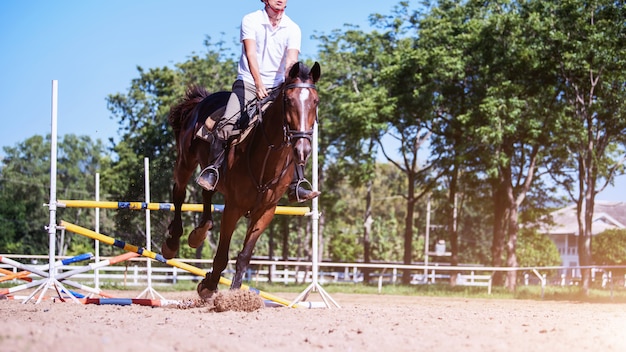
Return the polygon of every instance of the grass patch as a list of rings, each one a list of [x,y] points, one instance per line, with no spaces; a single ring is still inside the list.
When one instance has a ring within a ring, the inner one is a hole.
[[[486,287],[459,286],[454,287],[444,284],[416,285],[383,285],[380,292],[377,285],[352,284],[324,284],[323,289],[329,293],[362,294],[391,295],[414,296],[453,297],[495,298],[513,298],[513,295],[503,289],[495,288],[492,289],[492,295],[488,295]],[[308,284],[304,285],[291,285],[259,283],[255,288],[269,292],[303,292],[308,286]]]
[[[591,288],[587,295],[579,286],[550,286],[546,287],[542,294],[541,287],[535,286],[523,286],[518,288],[514,298],[519,299],[525,299],[551,301],[567,301],[593,303],[626,303],[626,290],[622,288],[616,290],[606,289]]]
[[[486,287],[461,286],[451,287],[446,284],[412,285],[383,285],[380,294],[376,285],[353,284],[324,284],[323,289],[330,293],[390,295],[437,297],[477,298],[484,299],[516,299],[554,301],[564,301],[598,303],[626,303],[626,290],[622,288],[617,290],[591,288],[587,296],[578,286],[549,286],[544,289],[543,294],[540,286],[519,286],[515,292],[510,292],[504,287],[493,286],[491,296],[487,291]],[[291,292],[298,293],[304,291],[309,285],[292,285],[259,283],[255,288],[270,293],[275,292]]]

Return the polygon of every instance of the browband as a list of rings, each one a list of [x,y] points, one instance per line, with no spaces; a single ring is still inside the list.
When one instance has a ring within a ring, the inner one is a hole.
[[[291,83],[293,84],[288,84],[285,88],[285,90],[289,89],[298,88],[305,88],[316,89],[316,85],[315,84],[307,83]]]

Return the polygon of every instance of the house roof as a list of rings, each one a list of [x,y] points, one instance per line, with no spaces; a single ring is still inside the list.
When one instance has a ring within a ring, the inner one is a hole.
[[[592,235],[598,234],[608,229],[626,229],[626,202],[595,201],[592,229]],[[552,235],[578,235],[578,225],[576,215],[576,205],[571,205],[564,208],[554,211],[550,215],[554,224],[542,226],[541,232]]]

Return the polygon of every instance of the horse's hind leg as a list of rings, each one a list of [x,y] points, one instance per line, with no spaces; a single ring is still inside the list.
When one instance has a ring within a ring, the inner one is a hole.
[[[188,238],[188,243],[190,247],[194,248],[198,248],[206,238],[208,233],[213,227],[212,210],[211,212],[212,204],[212,197],[215,191],[210,191],[202,190],[203,204],[203,210],[202,217],[200,223],[190,234]]]

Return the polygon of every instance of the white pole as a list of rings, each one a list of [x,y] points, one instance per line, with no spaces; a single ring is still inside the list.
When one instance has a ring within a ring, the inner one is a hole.
[[[52,80],[52,101],[51,124],[51,135],[50,180],[51,178],[50,187],[49,216],[49,224],[48,228],[49,240],[49,279],[53,281],[56,273],[55,263],[56,243],[56,217],[57,201],[56,197],[57,179],[57,128],[58,106],[58,80]]]
[[[139,298],[145,295],[147,298],[148,294],[153,300],[155,297],[155,295],[163,299],[165,298],[162,296],[152,288],[152,283],[151,260],[147,260],[146,264],[148,287],[137,297]],[[144,157],[145,191],[145,201],[147,205],[150,201],[150,193],[149,164],[149,158]],[[150,211],[146,206],[146,250],[151,252],[151,234]]]
[[[318,242],[319,240],[319,232],[318,228],[319,224],[319,200],[317,197],[312,200],[312,209],[311,213],[312,221],[312,283],[289,305],[292,306],[298,303],[303,299],[306,299],[311,291],[317,291],[323,300],[326,307],[330,309],[332,305],[340,309],[340,305],[318,284],[319,254]],[[317,191],[319,186],[318,145],[318,125],[316,122],[313,127],[312,146],[312,190]]]
[[[95,199],[97,202],[100,201],[100,174],[96,172],[95,181]],[[95,232],[100,233],[100,208],[95,208]],[[95,240],[95,262],[98,263],[100,262],[99,244],[100,242],[99,240]],[[94,271],[94,280],[95,288],[98,289],[100,288],[99,275],[99,270],[97,267]]]
[[[144,159],[145,179],[145,202],[148,203],[150,202],[150,191],[149,168],[149,158],[145,157]],[[146,249],[151,252],[151,229],[150,214],[150,210],[146,208]],[[151,273],[151,260],[147,260],[147,272],[148,288],[150,289],[152,288]]]
[[[312,200],[312,283],[314,291],[317,287],[318,280],[319,250],[318,245],[319,237],[318,239],[319,234],[318,229],[319,221],[318,202],[319,204],[318,196]],[[313,133],[312,168],[312,190],[317,191],[319,186],[318,175],[318,148],[317,144],[318,138],[318,124],[315,122]]]
[[[27,302],[39,293],[36,303],[40,303],[48,289],[54,287],[56,291],[60,296],[62,292],[67,294],[75,303],[79,303],[75,296],[68,290],[55,278],[57,271],[55,258],[56,254],[56,232],[58,228],[56,224],[57,194],[57,147],[58,143],[57,139],[58,101],[58,80],[52,80],[51,137],[50,170],[50,200],[48,205],[49,209],[49,224],[45,227],[48,232],[49,238],[49,269],[47,273],[43,273],[39,276],[48,276],[43,281],[41,285],[36,289],[25,299],[23,303]],[[23,266],[28,271],[34,272],[39,269]],[[36,284],[40,282],[40,281],[34,283]]]
[[[430,195],[428,195],[427,202],[426,220],[425,239],[424,249],[425,261],[424,276],[425,274],[425,282],[428,283],[428,265],[429,253],[428,255],[429,249],[429,242],[430,222],[431,204],[431,200]]]

